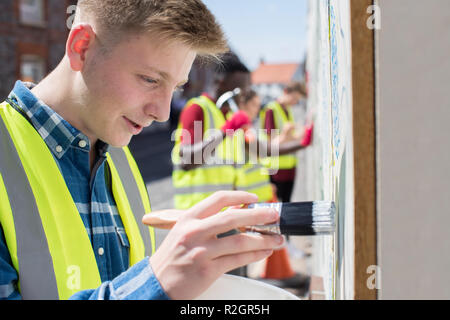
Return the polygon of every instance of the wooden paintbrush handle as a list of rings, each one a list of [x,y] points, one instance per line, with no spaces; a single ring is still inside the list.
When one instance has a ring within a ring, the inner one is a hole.
[[[161,210],[152,212],[147,214],[143,216],[142,222],[147,225],[160,229],[171,229],[175,224],[178,220],[185,212],[184,210],[172,209],[165,210]],[[240,206],[232,207],[237,209],[240,208],[246,208],[249,206],[245,205],[246,206]],[[244,227],[241,231],[245,231]]]
[[[143,216],[142,222],[147,225],[157,228],[162,229],[171,229],[185,211],[183,210],[171,209],[165,210],[155,211],[147,214]]]

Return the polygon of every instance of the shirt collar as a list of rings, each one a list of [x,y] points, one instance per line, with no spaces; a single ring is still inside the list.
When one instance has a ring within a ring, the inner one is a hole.
[[[33,126],[38,132],[49,148],[59,160],[64,155],[71,146],[85,152],[89,152],[90,148],[90,143],[88,137],[71,125],[50,107],[36,97],[31,91],[35,84],[27,82],[17,81],[13,89],[7,98],[13,102],[13,106],[27,116]],[[106,143],[102,142],[95,145],[101,155],[103,155],[107,152],[108,146]]]

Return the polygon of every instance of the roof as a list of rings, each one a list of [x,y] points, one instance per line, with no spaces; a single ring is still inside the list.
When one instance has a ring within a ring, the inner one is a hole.
[[[300,65],[299,63],[291,63],[275,64],[271,64],[261,63],[257,69],[253,71],[251,76],[253,84],[269,84],[276,83],[287,84],[292,80],[294,75],[298,69]]]

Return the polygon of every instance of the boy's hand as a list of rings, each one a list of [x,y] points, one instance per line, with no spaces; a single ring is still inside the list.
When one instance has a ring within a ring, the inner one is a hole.
[[[226,207],[230,207],[257,202],[257,197],[250,193],[238,191],[220,191],[195,205],[184,214],[176,223],[154,255],[149,259],[156,277],[170,298],[175,299],[192,299],[198,296],[204,291],[218,278],[226,272],[267,257],[271,254],[273,249],[279,247],[283,240],[282,236],[273,236],[254,234],[239,234],[217,239],[217,235],[231,230],[253,225],[261,225],[276,222],[280,215],[273,209],[269,208],[247,209],[229,209],[225,211],[220,211]]]

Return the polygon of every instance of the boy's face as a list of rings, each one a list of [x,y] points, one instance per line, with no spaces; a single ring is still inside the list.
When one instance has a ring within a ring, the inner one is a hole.
[[[81,73],[85,86],[82,92],[86,106],[80,110],[80,117],[84,128],[80,128],[88,137],[101,140],[113,146],[119,147],[127,145],[133,136],[138,134],[155,120],[161,122],[166,121],[170,114],[170,103],[174,91],[186,82],[196,54],[192,49],[182,43],[150,40],[148,36],[130,36],[116,45],[105,55],[98,50],[93,50],[90,56],[86,55],[86,63]]]

